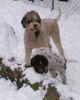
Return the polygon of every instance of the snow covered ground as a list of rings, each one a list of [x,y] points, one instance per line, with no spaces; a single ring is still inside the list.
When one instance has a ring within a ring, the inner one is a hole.
[[[0,0],[0,57],[4,58],[5,59],[4,62],[9,65],[11,63],[6,60],[12,57],[14,57],[15,58],[17,63],[23,64],[24,62],[24,49],[23,36],[24,30],[21,24],[21,20],[24,14],[28,11],[32,9],[37,11],[43,19],[44,18],[46,17],[53,18],[54,13],[49,9],[36,6],[31,4],[32,3],[28,4],[20,1],[6,0]],[[62,13],[62,16],[59,22],[61,39],[65,54],[66,58],[72,60],[77,60],[78,62],[76,63],[72,62],[68,62],[67,65],[67,70],[66,74],[67,78],[67,85],[57,84],[57,86],[56,86],[58,90],[62,95],[62,100],[69,100],[69,97],[73,97],[74,100],[80,100],[80,77],[79,79],[80,73],[80,41],[79,43],[80,37],[80,30],[79,32],[80,26],[80,15],[78,14],[73,15],[69,16],[70,17],[66,19],[66,18]],[[0,79],[0,100],[43,100],[43,97],[45,93],[41,90],[42,89],[35,91],[29,86],[23,87],[21,89],[17,90],[15,85],[14,85],[9,81],[4,80],[6,79]],[[48,75],[46,79],[46,76],[40,75],[36,73],[35,73],[33,69],[28,69],[26,72],[28,77],[32,83],[37,81],[44,80],[44,83],[50,81],[49,77]],[[15,64],[11,64],[13,65],[15,65]]]

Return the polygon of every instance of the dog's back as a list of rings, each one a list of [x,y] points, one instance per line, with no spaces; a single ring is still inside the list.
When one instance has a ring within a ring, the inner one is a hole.
[[[52,33],[55,34],[55,33],[59,33],[59,28],[58,24],[54,18],[54,20],[52,19],[43,19],[42,21],[42,25],[46,31],[46,32],[48,35],[52,35]]]
[[[57,16],[53,19],[54,18],[46,18],[42,19],[42,25],[48,34],[51,35],[51,33],[55,33],[53,34],[58,33],[59,33],[59,29],[58,22],[60,20],[61,16],[61,9],[59,7],[59,12]]]

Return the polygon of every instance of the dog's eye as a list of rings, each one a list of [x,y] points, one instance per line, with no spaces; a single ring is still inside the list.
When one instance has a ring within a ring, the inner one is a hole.
[[[39,20],[36,21],[39,22]]]
[[[32,22],[28,20],[27,22],[28,24]]]
[[[40,23],[40,20],[35,20],[39,23]]]

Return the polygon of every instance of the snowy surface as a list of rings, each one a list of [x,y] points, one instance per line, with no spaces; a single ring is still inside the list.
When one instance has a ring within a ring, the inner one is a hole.
[[[11,65],[17,67],[15,64],[16,63],[24,64],[24,49],[23,36],[24,30],[21,24],[21,20],[24,14],[28,11],[32,9],[37,11],[40,15],[43,18],[47,17],[51,18],[52,17],[53,19],[53,12],[46,8],[47,9],[30,4],[32,3],[28,4],[20,1],[6,0],[0,0],[0,57],[4,58],[4,60],[3,62],[10,66]],[[79,14],[75,14],[70,16],[66,20],[62,14],[62,16],[60,21],[59,21],[61,40],[63,48],[64,48],[65,56],[68,60],[74,60],[78,61],[78,63],[72,62],[68,62],[67,65],[67,70],[66,74],[67,78],[67,85],[65,85],[65,86],[60,83],[56,85],[56,86],[58,90],[61,93],[62,97],[61,95],[62,100],[69,100],[69,97],[73,97],[74,100],[80,100],[80,77],[79,79],[80,73],[80,16]],[[4,79],[0,79],[0,100],[43,100],[43,97],[45,93],[40,89],[36,91],[33,90],[30,86],[22,87],[21,89],[17,90],[15,85],[10,82],[9,80],[7,81]],[[32,68],[25,70],[26,76],[32,83],[39,82],[43,80],[44,82],[44,84],[46,84],[50,82],[56,82],[56,80],[54,80],[48,75],[40,75],[36,73],[35,72]],[[15,63],[11,63],[6,60],[10,58],[13,57],[16,59]]]

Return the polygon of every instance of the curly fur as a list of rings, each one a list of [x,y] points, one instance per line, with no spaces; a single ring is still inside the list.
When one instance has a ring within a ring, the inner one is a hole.
[[[63,57],[58,55],[54,53],[50,50],[47,48],[37,48],[39,49],[34,49],[31,56],[31,64],[34,68],[35,70],[37,67],[37,71],[35,71],[39,73],[40,69],[42,73],[46,72],[46,69],[48,69],[54,78],[56,78],[57,72],[58,72],[61,78],[63,83],[66,84],[66,63]]]
[[[33,66],[36,72],[41,74],[49,72],[48,71],[48,61],[46,57],[42,55],[35,55],[31,60],[31,66]]]
[[[60,54],[64,57],[64,54],[63,49],[61,45],[59,30],[58,23],[57,25],[57,20],[58,20],[61,14],[61,12],[58,17],[54,19],[41,19],[39,15],[36,11],[30,11],[28,12],[26,13],[28,14],[25,14],[21,22],[23,26],[25,29],[24,37],[25,51],[25,56],[26,64],[29,65],[30,65],[30,58],[33,47],[34,48],[44,47],[51,48],[50,42],[50,38],[51,36],[53,40],[56,45],[56,47],[57,47]]]

